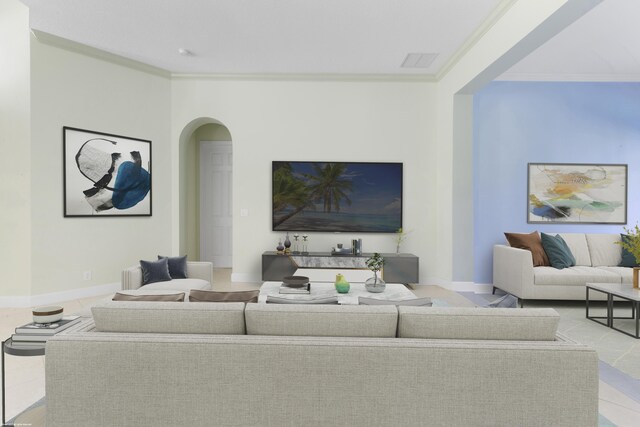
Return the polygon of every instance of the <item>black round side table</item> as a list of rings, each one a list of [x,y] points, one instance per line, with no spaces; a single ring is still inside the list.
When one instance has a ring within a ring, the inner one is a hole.
[[[19,356],[41,356],[45,355],[45,346],[44,342],[41,346],[25,347],[13,342],[11,338],[10,338],[2,342],[1,362],[2,368],[2,425],[6,425],[5,412],[5,398],[6,394],[5,385],[5,353],[10,355]]]

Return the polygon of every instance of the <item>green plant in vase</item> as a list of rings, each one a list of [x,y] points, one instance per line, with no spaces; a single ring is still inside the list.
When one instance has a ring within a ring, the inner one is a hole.
[[[615,243],[619,245],[630,254],[632,255],[635,261],[635,265],[633,268],[633,288],[639,288],[640,267],[637,266],[640,265],[640,228],[637,223],[633,228],[622,227],[627,235],[622,237],[621,241]]]
[[[383,279],[378,277],[378,272],[382,270],[385,262],[381,254],[376,252],[370,257],[366,260],[366,264],[369,269],[374,273],[374,276],[370,278],[365,281],[365,287],[369,292],[378,293],[382,292],[386,289],[386,284]]]
[[[401,245],[404,241],[409,233],[409,231],[405,231],[403,228],[399,228],[395,233],[394,238],[395,238],[396,248],[396,253],[400,253],[400,247]]]

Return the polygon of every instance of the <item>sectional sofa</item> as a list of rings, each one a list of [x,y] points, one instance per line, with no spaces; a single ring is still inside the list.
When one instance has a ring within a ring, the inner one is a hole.
[[[121,280],[122,290],[127,291],[132,294],[149,293],[157,293],[154,291],[176,291],[188,293],[191,289],[209,290],[212,289],[213,279],[213,265],[211,262],[197,261],[187,261],[187,278],[151,283],[143,286],[143,274],[140,265],[133,266],[123,270]]]
[[[74,329],[60,333],[47,343],[46,372],[47,426],[148,426],[171,425],[259,426],[512,426],[517,425],[596,426],[598,421],[598,357],[593,349],[571,342],[556,333],[559,316],[553,309],[505,309],[368,306],[322,306],[225,303],[180,303],[108,301],[92,308],[93,316]]]
[[[503,245],[495,245],[493,253],[493,286],[511,294],[522,300],[533,299],[584,300],[586,294],[585,283],[632,283],[633,268],[618,266],[622,258],[622,247],[615,243],[621,240],[620,234],[559,233],[567,244],[576,260],[576,266],[560,269],[547,266],[533,266],[532,256],[530,251]],[[604,294],[594,293],[589,296],[595,299],[604,298]]]

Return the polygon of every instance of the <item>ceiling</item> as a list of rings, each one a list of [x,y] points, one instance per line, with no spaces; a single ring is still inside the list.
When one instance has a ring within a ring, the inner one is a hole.
[[[176,73],[257,74],[378,74],[436,76],[474,36],[488,26],[513,0],[136,0],[22,0],[30,9],[31,28]],[[576,80],[640,80],[640,30],[636,20],[640,15],[640,0],[605,0],[505,73],[501,79]],[[401,66],[409,53],[437,54],[431,64],[422,68],[405,68]],[[179,49],[187,49],[192,55],[179,55]]]

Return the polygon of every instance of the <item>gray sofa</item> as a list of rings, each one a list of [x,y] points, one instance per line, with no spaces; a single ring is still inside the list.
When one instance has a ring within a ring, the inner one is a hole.
[[[150,426],[175,425],[258,426],[528,426],[596,426],[598,421],[598,357],[594,350],[556,335],[559,317],[553,309],[518,309],[442,308],[380,306],[318,306],[217,303],[188,304],[110,301],[92,307],[93,316],[80,327],[56,335],[47,344],[46,370],[47,426]]]
[[[558,270],[548,266],[534,266],[530,251],[503,245],[494,245],[493,258],[493,286],[511,294],[523,300],[530,299],[584,300],[586,293],[585,289],[586,283],[632,283],[633,268],[620,267],[622,249],[615,242],[620,241],[620,234],[558,233],[565,240],[576,260],[576,266]],[[604,299],[604,294],[592,293],[589,298]]]

